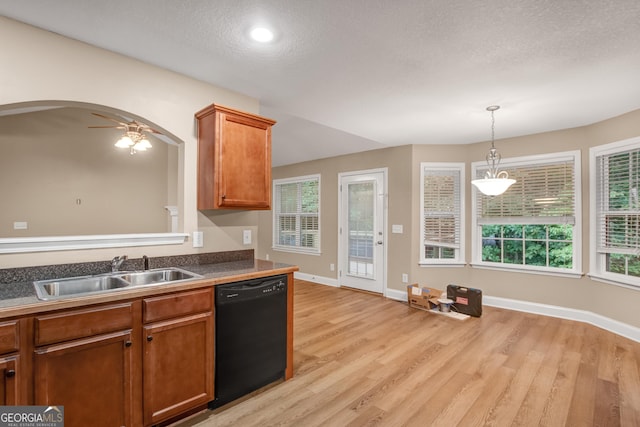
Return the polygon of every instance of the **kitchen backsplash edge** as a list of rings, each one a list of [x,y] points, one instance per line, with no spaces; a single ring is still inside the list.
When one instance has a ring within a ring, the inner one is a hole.
[[[0,269],[0,282],[1,286],[38,280],[57,279],[55,278],[84,276],[107,273],[111,271],[111,260],[102,261],[26,267]],[[157,268],[178,267],[194,265],[201,265],[250,260],[254,260],[254,249],[179,255],[160,257],[149,257],[149,269]],[[126,259],[119,269],[124,271],[142,270],[144,266],[142,258]]]

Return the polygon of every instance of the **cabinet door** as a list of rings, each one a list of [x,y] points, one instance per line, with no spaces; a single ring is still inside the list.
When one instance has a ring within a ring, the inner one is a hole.
[[[37,348],[35,352],[34,371],[35,405],[55,405],[64,406],[65,418],[65,426],[94,426],[132,426],[132,370],[133,369],[131,331],[119,332]]]
[[[168,419],[183,412],[205,404],[213,399],[213,345],[213,314],[209,312],[151,324],[144,327],[145,336],[143,369],[144,397],[144,424],[149,425]]]
[[[226,113],[221,115],[220,122],[220,140],[219,151],[216,161],[218,168],[219,189],[220,193],[219,202],[219,207],[238,208],[247,207],[269,209],[271,200],[271,125]]]
[[[18,405],[18,386],[19,386],[17,369],[18,363],[18,355],[8,357],[0,358],[0,405],[6,406],[7,405]]]
[[[198,209],[269,209],[271,202],[271,129],[275,121],[251,114],[217,105],[212,105],[195,114],[198,121]]]

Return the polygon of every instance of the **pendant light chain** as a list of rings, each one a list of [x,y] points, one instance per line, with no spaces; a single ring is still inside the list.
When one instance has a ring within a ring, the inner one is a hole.
[[[491,147],[486,157],[488,169],[485,174],[484,178],[472,180],[472,184],[482,193],[489,196],[499,195],[505,192],[512,184],[516,182],[514,179],[510,179],[506,171],[499,171],[499,165],[501,161],[501,156],[495,147],[495,119],[494,112],[500,108],[500,106],[494,105],[486,108],[487,111],[491,112]]]

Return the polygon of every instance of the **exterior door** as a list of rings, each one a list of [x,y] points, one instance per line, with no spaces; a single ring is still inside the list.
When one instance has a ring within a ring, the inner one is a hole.
[[[386,268],[385,231],[386,169],[382,170],[366,171],[340,174],[339,178],[340,184],[339,256],[340,260],[339,281],[340,285],[367,291],[379,293],[384,293]]]

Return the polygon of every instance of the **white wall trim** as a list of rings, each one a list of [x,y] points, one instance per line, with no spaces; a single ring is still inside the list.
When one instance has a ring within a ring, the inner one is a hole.
[[[390,299],[396,300],[404,302],[407,302],[408,298],[407,293],[406,291],[401,291],[393,289],[387,289],[387,291],[385,297],[389,298]]]
[[[4,238],[0,238],[0,253],[13,253],[91,249],[104,248],[161,245],[175,245],[184,243],[188,235],[184,233],[147,233],[143,234],[123,234],[101,235],[62,236],[50,237]]]
[[[483,301],[484,305],[518,311],[583,322],[606,330],[637,342],[640,342],[640,328],[588,311],[531,302],[510,299],[498,297],[484,296]]]
[[[294,278],[311,282],[325,285],[335,287],[339,287],[337,279],[304,273],[297,271],[294,274]]]

